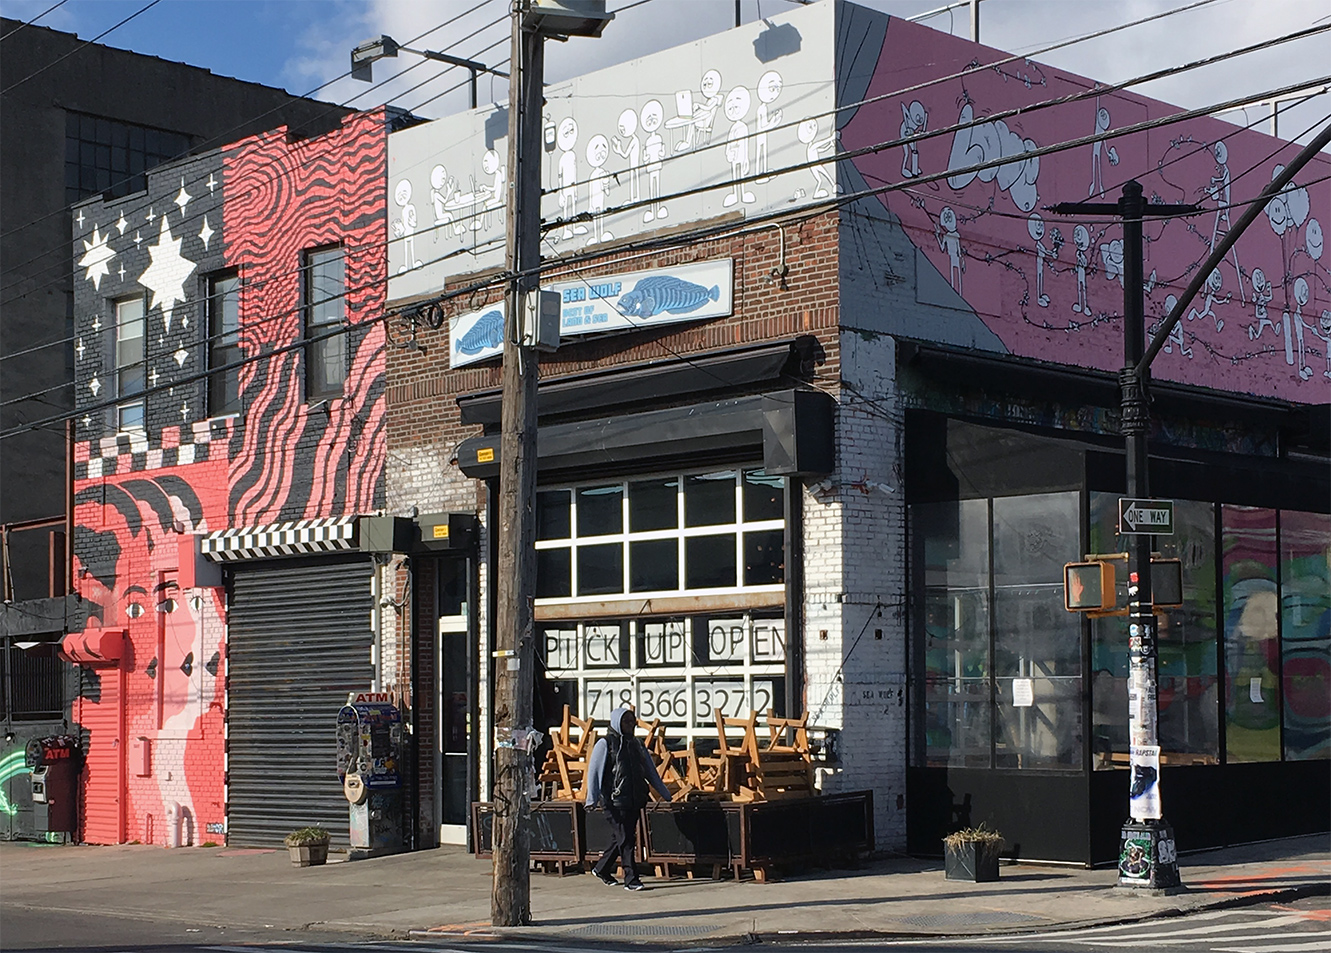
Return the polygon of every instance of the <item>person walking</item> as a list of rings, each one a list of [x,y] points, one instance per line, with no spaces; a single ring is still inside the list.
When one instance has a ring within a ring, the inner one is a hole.
[[[616,856],[624,872],[624,888],[631,891],[645,890],[634,866],[636,825],[640,812],[649,801],[649,784],[668,802],[670,795],[646,749],[635,736],[636,716],[631,709],[617,708],[611,711],[608,735],[596,742],[589,762],[586,805],[589,810],[604,809],[612,832],[611,842],[593,868],[593,873],[604,883],[611,886],[619,885],[613,874]]]

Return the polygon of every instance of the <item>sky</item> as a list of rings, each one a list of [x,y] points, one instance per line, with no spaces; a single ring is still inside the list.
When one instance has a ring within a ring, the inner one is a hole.
[[[466,73],[407,53],[376,63],[373,85],[339,77],[348,70],[351,47],[384,33],[415,49],[444,50],[503,69],[508,55],[507,0],[162,0],[108,35],[99,42],[209,69],[217,73],[367,109],[388,102],[432,119],[467,108]],[[1200,8],[1036,57],[1043,63],[1103,81],[1116,81],[1265,40],[1316,24],[1331,25],[1331,7],[1326,0],[1213,0]],[[621,11],[600,38],[547,44],[546,78],[549,83],[682,44],[734,26],[734,0],[608,0],[608,9]],[[1185,5],[1192,0],[982,0],[980,41],[1008,52],[1027,53],[1053,43]],[[1191,109],[1300,82],[1331,72],[1331,32],[1135,88],[1140,93]],[[144,7],[150,0],[67,0],[38,23],[91,39]],[[1331,114],[1331,92],[1281,110],[1279,133],[1285,138],[1309,139]],[[946,0],[860,0],[861,4],[904,18],[939,9]],[[792,11],[800,0],[739,0],[744,22]],[[0,14],[26,20],[46,11],[57,0],[0,0]],[[925,19],[930,27],[969,37],[969,12],[964,8]],[[1269,131],[1269,108],[1251,107],[1222,117]],[[507,99],[506,81],[485,76],[478,91],[481,103]]]

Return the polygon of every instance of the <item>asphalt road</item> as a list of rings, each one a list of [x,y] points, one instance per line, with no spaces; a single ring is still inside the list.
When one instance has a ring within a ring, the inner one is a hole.
[[[797,953],[863,953],[869,949],[895,953],[1112,953],[1116,951],[1159,951],[1183,953],[1331,953],[1331,904],[1324,896],[1283,904],[1269,904],[1126,924],[1018,935],[910,940],[879,939],[815,944],[769,937],[750,945]],[[60,916],[8,906],[0,919],[0,949],[32,951],[80,949],[94,953],[239,953],[243,951],[280,950],[284,953],[581,953],[656,950],[665,953],[697,953],[708,946],[601,944],[555,940],[470,937],[429,937],[398,941],[303,931],[190,927],[183,922],[87,916],[76,913]]]

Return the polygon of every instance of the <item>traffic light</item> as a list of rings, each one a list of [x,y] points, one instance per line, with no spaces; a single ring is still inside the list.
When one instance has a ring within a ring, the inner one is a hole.
[[[1065,564],[1064,573],[1065,607],[1067,611],[1106,611],[1114,608],[1116,599],[1114,568],[1108,561],[1091,562]]]
[[[1162,559],[1152,558],[1150,566],[1152,595],[1152,604],[1158,608],[1174,608],[1183,606],[1183,596],[1181,559]]]

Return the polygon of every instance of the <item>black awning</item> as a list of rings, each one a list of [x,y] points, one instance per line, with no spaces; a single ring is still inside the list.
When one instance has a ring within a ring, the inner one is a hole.
[[[798,374],[800,365],[812,351],[813,338],[798,339],[595,371],[540,382],[537,413],[541,419],[573,414],[583,415],[615,407],[645,405],[738,388],[754,389],[755,385]],[[502,392],[497,388],[457,397],[462,424],[496,426],[500,421]]]
[[[798,476],[827,474],[834,468],[833,399],[822,391],[789,389],[770,393],[541,427],[538,433],[538,468],[543,471],[574,471],[605,467],[615,467],[688,456],[714,458],[720,453],[738,459],[761,454],[764,468],[769,474]],[[467,439],[459,447],[456,461],[465,474],[476,479],[498,476],[501,452],[499,433]]]

